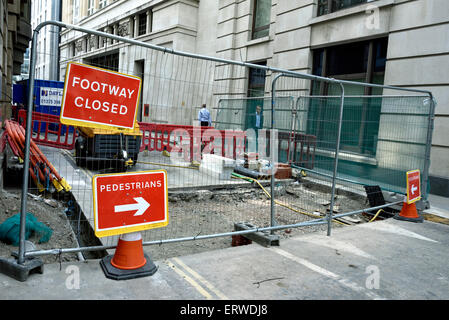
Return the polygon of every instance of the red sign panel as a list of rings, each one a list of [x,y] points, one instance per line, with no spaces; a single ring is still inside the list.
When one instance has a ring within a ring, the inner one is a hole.
[[[410,204],[420,200],[421,199],[420,186],[420,171],[418,170],[407,171],[407,203]]]
[[[167,175],[165,170],[158,170],[156,171],[150,171],[94,175],[92,180],[93,188],[94,217],[95,233],[97,237],[101,237],[121,234],[166,226],[168,223],[168,210]]]
[[[141,79],[135,76],[123,74],[104,69],[71,62],[68,64],[65,81],[62,102],[60,119],[61,123],[71,125],[98,128],[118,128],[133,129],[137,113],[141,83]]]

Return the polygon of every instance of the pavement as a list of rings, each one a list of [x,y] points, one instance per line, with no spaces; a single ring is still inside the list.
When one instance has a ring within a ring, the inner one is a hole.
[[[307,234],[280,241],[280,246],[264,247],[254,243],[248,245],[177,257],[154,262],[159,269],[154,275],[130,280],[112,280],[105,277],[98,260],[49,264],[45,265],[43,274],[30,274],[26,281],[20,282],[0,273],[0,299],[9,300],[112,300],[235,300],[401,300],[449,300],[449,225],[444,218],[438,223],[426,220],[420,223],[388,219],[386,220],[334,229],[330,237],[323,233]],[[439,207],[433,206],[424,212],[441,217],[449,214],[449,198],[430,198],[431,204],[436,203]]]

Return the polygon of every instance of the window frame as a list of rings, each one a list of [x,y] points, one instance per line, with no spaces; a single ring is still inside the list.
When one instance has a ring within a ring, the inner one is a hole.
[[[248,82],[247,93],[247,97],[262,97],[265,95],[266,77],[267,79],[266,70],[263,69],[249,68],[248,73]],[[263,72],[264,74],[263,79],[264,77],[264,83],[259,85],[253,85],[255,84],[251,80],[257,77],[257,75],[253,75],[253,72]],[[253,62],[253,64],[261,65],[263,66],[267,66],[267,60],[262,60],[264,61]],[[252,94],[256,91],[262,91],[262,95],[254,95]]]
[[[341,2],[345,0],[318,0],[317,5],[317,17],[336,12],[342,10],[374,1],[375,0],[349,0],[352,2],[348,5],[345,5],[341,6]],[[340,4],[340,8],[336,8],[339,6]]]
[[[87,15],[89,16],[95,13],[95,0],[88,0],[87,5]]]
[[[107,0],[99,0],[99,5],[98,3],[99,9],[101,9],[107,6],[108,2],[107,4]]]
[[[333,74],[328,74],[328,51],[336,47],[343,46],[345,45],[333,46],[318,49],[316,50],[321,50],[322,57],[320,58],[321,68],[321,74],[315,74],[315,64],[312,69],[314,74],[323,77],[330,77],[342,80],[349,80],[349,81],[363,78],[363,81],[367,83],[373,83],[375,76],[385,76],[385,69],[382,71],[375,71],[376,56],[375,52],[376,46],[375,44],[379,41],[387,41],[387,48],[388,46],[388,37],[383,37],[365,41],[355,42],[353,44],[368,45],[367,62],[366,71],[361,73]],[[367,149],[364,143],[366,133],[365,130],[365,126],[369,105],[364,101],[362,110],[361,111],[361,123],[359,128],[357,145],[342,145],[342,150],[363,155],[374,156]],[[324,82],[318,82],[320,87],[311,86],[310,91],[311,96],[317,95],[321,96],[325,96],[329,95],[329,84]],[[363,96],[369,96],[373,94],[373,87],[365,87],[364,89]],[[320,108],[317,115],[318,120],[323,118],[322,112],[324,111]],[[316,132],[321,132],[321,122],[317,122]],[[316,61],[314,57],[314,65]],[[319,89],[319,92],[314,91]]]
[[[147,23],[147,19],[148,13],[146,12],[142,12],[137,14],[138,18],[137,32],[137,36],[141,36],[147,34],[147,27],[148,29]],[[145,21],[143,25],[141,21]],[[143,17],[144,17],[144,19],[140,19]],[[144,28],[141,27],[144,26]]]
[[[253,10],[251,34],[251,40],[253,40],[265,37],[265,35],[263,36],[256,36],[256,33],[261,31],[268,30],[268,34],[271,22],[271,7],[272,5],[271,0],[254,0],[253,5]],[[270,16],[268,24],[261,26],[256,27],[257,7],[259,1],[270,1]]]

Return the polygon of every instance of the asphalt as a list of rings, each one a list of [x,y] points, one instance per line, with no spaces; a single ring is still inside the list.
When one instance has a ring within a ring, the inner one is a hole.
[[[330,237],[322,233],[308,234],[280,241],[280,246],[264,247],[254,243],[248,245],[177,257],[154,262],[159,269],[151,276],[128,280],[112,280],[105,277],[98,260],[89,260],[82,262],[55,263],[45,265],[43,274],[30,274],[26,281],[21,282],[0,273],[0,299],[11,300],[109,300],[113,299],[128,300],[289,300],[443,300],[449,299],[449,228],[446,219],[440,219],[438,223],[427,220],[421,223],[387,219],[333,230]],[[449,199],[437,197],[431,203],[438,203],[424,212],[435,217],[449,217]]]

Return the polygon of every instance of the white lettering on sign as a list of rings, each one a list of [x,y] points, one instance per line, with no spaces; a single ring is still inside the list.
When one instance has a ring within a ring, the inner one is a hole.
[[[83,107],[87,109],[92,109],[96,111],[101,109],[101,110],[105,112],[109,112],[117,114],[118,113],[122,115],[127,113],[128,109],[125,105],[119,105],[115,103],[111,103],[107,101],[102,102],[98,100],[89,101],[89,98],[84,99],[83,97],[76,97],[74,101],[76,107],[80,107],[81,108]]]
[[[78,77],[73,77],[72,87],[76,87],[79,85],[82,89],[87,90],[89,89],[95,92],[108,93],[115,96],[120,96],[131,99],[133,94],[135,90],[131,90],[126,88],[121,88],[117,86],[106,83],[100,83],[97,81],[90,82],[88,79],[81,79]]]
[[[93,92],[99,92],[128,99],[132,99],[134,94],[135,90],[131,90],[127,88],[122,88],[118,86],[113,85],[96,81],[92,81],[92,82],[87,79],[82,79],[79,77],[73,77],[71,87],[78,87],[84,90],[90,90]],[[100,111],[123,115],[127,114],[128,108],[126,105],[97,100],[90,101],[89,99],[79,96],[74,99],[75,106],[80,108],[91,109],[96,111],[100,110]]]
[[[122,191],[126,191],[138,189],[157,188],[163,187],[162,186],[162,182],[160,181],[153,181],[149,182],[148,181],[144,182],[132,182],[120,183],[108,184],[100,185],[100,192]]]

